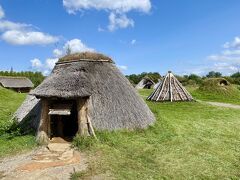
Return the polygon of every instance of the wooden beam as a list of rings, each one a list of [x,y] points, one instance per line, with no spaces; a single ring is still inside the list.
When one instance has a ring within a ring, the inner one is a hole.
[[[86,99],[84,98],[80,99],[79,98],[77,104],[78,112],[78,133],[82,136],[88,136],[89,134],[88,128],[87,111],[87,106],[88,104]]]
[[[38,143],[41,144],[47,144],[49,140],[48,134],[49,130],[49,125],[50,127],[48,112],[49,110],[48,103],[47,99],[42,99],[41,101],[42,105],[41,116],[38,130],[37,139]]]

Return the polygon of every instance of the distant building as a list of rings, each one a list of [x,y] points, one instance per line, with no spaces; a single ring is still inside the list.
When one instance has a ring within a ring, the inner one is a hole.
[[[24,93],[29,92],[34,86],[30,79],[29,79],[25,77],[16,77],[4,76],[0,76],[0,86],[4,87],[5,88],[14,90],[21,93],[21,92]]]
[[[152,79],[147,76],[145,76],[136,86],[135,88],[138,89],[151,89],[155,84]]]
[[[164,101],[171,101],[169,102],[178,101],[193,101],[193,97],[191,95],[176,78],[170,70],[166,76],[165,76],[163,80],[153,92],[147,99],[147,100],[163,102]]]

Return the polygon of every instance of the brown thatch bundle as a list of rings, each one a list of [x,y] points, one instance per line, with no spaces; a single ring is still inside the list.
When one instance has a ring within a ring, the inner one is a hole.
[[[171,101],[169,102],[178,101],[192,101],[193,99],[189,92],[185,89],[182,85],[172,73],[170,70],[167,75],[164,78],[162,82],[147,99],[147,100],[156,101]]]
[[[41,99],[56,99],[71,100],[88,97],[88,115],[92,122],[94,128],[102,130],[107,129],[107,130],[124,129],[145,128],[154,122],[155,118],[141,97],[139,96],[126,77],[122,74],[109,57],[99,54],[86,52],[88,53],[80,53],[63,57],[59,61],[54,68],[51,74],[34,90],[30,94]]]

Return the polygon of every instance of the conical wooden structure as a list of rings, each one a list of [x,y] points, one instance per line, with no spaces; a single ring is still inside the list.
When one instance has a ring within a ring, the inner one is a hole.
[[[163,81],[154,91],[147,99],[147,100],[156,101],[171,101],[169,102],[178,101],[192,101],[193,99],[191,95],[190,94],[177,79],[172,73],[170,70],[167,75],[164,77]]]

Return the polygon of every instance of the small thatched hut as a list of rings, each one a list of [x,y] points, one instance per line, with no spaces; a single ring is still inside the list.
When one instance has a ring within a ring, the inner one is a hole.
[[[160,80],[159,78],[158,81],[153,87],[153,89],[157,89],[157,88],[162,82],[161,78]]]
[[[178,101],[192,101],[193,99],[189,92],[185,89],[182,85],[172,73],[170,70],[167,75],[164,77],[163,81],[154,91],[147,99],[147,100],[156,101],[171,101],[169,102]]]
[[[147,76],[145,76],[136,86],[135,88],[138,89],[151,89],[155,84],[151,78]]]
[[[94,133],[93,129],[104,130],[146,128],[155,121],[155,117],[143,100],[137,93],[125,76],[118,70],[111,58],[108,57],[101,54],[86,52],[88,53],[80,53],[66,56],[60,59],[56,64],[51,74],[35,89],[30,94],[41,100],[41,112],[40,123],[38,129],[38,137],[39,141],[46,142],[53,137],[65,137],[74,136],[77,132],[81,135],[90,135]]]
[[[30,79],[29,79],[25,77],[16,77],[4,76],[0,76],[0,85],[5,88],[15,90],[15,91],[25,93],[30,91],[34,86]]]

